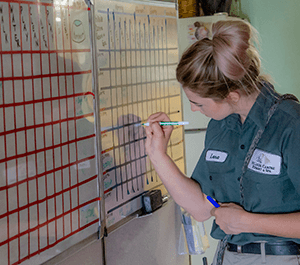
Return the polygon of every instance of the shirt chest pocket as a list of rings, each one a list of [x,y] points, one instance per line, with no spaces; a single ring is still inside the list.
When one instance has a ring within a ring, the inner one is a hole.
[[[283,203],[287,203],[291,200],[293,200],[295,196],[297,196],[295,189],[290,180],[287,174],[275,175],[265,174],[247,170],[243,179],[245,209],[250,211],[261,212],[279,212],[282,208]]]
[[[232,194],[232,192],[229,192],[235,189],[231,186],[235,183],[231,181],[235,174],[235,168],[227,152],[220,151],[214,150],[207,150],[205,159],[208,169],[208,176],[209,180],[208,181],[213,188],[214,192],[213,196],[218,200],[224,202],[233,201],[229,199],[229,194]]]
[[[226,173],[232,171],[233,168],[230,167],[230,162],[229,160],[228,153],[226,152],[215,150],[207,150],[205,159],[210,173]]]
[[[286,171],[282,166],[282,160],[281,156],[263,151],[259,149],[256,149],[253,154],[248,165],[248,167],[243,180],[244,192],[246,207],[249,210],[253,210],[265,212],[270,211],[276,212],[282,209],[282,205],[297,196],[296,192],[288,176]]]

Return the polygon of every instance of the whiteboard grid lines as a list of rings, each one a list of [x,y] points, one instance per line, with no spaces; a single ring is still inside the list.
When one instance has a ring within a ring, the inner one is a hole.
[[[113,225],[141,207],[141,195],[149,189],[164,188],[145,151],[146,138],[143,126],[134,126],[147,119],[152,112],[164,111],[174,120],[182,120],[180,87],[174,74],[178,59],[178,48],[176,44],[176,14],[171,7],[146,7],[127,10],[130,5],[122,2],[114,11],[110,2],[103,5],[96,1],[96,37],[99,68],[99,117],[95,117],[93,104],[91,51],[89,35],[88,8],[84,2],[60,3],[28,1],[4,1],[0,2],[0,168],[0,197],[4,202],[0,209],[0,224],[6,226],[6,230],[0,232],[0,250],[2,262],[6,265],[17,264],[40,264],[61,251],[97,231],[99,223],[99,200],[105,200],[107,227]],[[175,126],[167,151],[179,166],[184,163],[183,150],[182,127]],[[102,150],[100,156],[103,162],[102,175],[104,186],[104,198],[99,198],[95,146],[96,134],[94,126],[95,119],[99,119]]]
[[[78,67],[78,59],[90,60],[90,48],[88,42],[73,48],[70,10],[82,10],[83,18],[87,18],[87,9],[79,6],[67,7],[58,6],[57,14],[53,4],[22,1],[0,1],[1,28],[0,33],[0,107],[1,111],[0,152],[0,171],[4,176],[5,184],[1,179],[0,188],[0,195],[5,197],[5,210],[2,206],[0,214],[0,223],[6,222],[6,235],[1,234],[0,247],[4,264],[20,264],[29,259],[39,260],[39,255],[70,237],[75,237],[88,228],[97,226],[98,220],[97,216],[85,217],[87,211],[98,204],[99,198],[97,191],[87,192],[97,181],[94,150],[95,134],[94,130],[80,131],[83,122],[94,126],[88,120],[94,117],[93,110],[82,110],[82,104],[94,96],[89,86],[83,91],[78,91],[81,82],[92,73],[90,61],[83,66]],[[51,16],[59,14],[64,22],[54,25]],[[88,151],[83,150],[86,145]]]
[[[180,87],[174,75],[178,60],[178,48],[173,43],[169,45],[167,39],[171,36],[168,32],[168,23],[176,23],[176,16],[168,22],[166,16],[154,16],[124,12],[115,12],[108,9],[98,11],[96,18],[96,35],[98,39],[97,45],[98,57],[101,63],[99,70],[100,118],[102,119],[101,126],[103,173],[105,196],[105,208],[108,227],[115,224],[134,211],[139,203],[141,196],[146,190],[163,185],[158,177],[145,152],[145,134],[143,126],[134,126],[142,121],[145,121],[150,114],[157,111],[165,111],[172,119],[181,120],[181,100]],[[182,128],[176,128],[178,132],[168,147],[168,152],[171,156],[174,148],[183,150],[182,132]],[[174,57],[168,59],[169,55]]]
[[[24,206],[18,208],[2,215],[0,215],[0,218],[3,218],[26,209],[28,209],[33,206],[36,205],[40,204],[56,197],[75,188],[77,188],[84,184],[96,179],[98,175],[96,175],[79,183],[69,187],[69,188],[65,189],[48,196],[43,199],[35,201]],[[71,210],[67,211],[69,212],[65,212],[58,216],[52,218],[43,223],[41,223],[35,227],[32,228],[20,233],[13,238],[10,238],[9,241],[11,241],[15,238],[21,237],[21,236],[38,229],[41,227],[45,226],[54,221],[65,215],[67,213],[71,212]],[[86,203],[80,205],[73,208],[72,208],[74,211],[90,203]],[[7,243],[5,240],[4,242],[0,242],[0,246]],[[96,201],[100,199],[96,198],[95,198]]]

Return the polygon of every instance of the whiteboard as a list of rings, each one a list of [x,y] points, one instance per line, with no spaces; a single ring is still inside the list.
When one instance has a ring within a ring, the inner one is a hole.
[[[166,192],[162,184],[145,152],[145,132],[143,127],[137,125],[141,122],[146,121],[149,115],[159,111],[163,111],[170,115],[171,120],[178,121],[182,120],[181,90],[175,75],[175,71],[178,61],[177,20],[177,14],[174,6],[159,6],[152,1],[152,5],[111,1],[96,1],[95,8],[95,22],[98,57],[99,93],[104,190],[106,221],[107,228],[112,228],[124,219],[141,208],[141,196],[145,191],[155,188],[161,189]],[[168,149],[169,154],[184,173],[184,159],[183,128],[177,125],[174,129]]]
[[[88,103],[93,100],[92,86],[89,82],[92,70],[91,61],[91,54],[87,7],[83,1],[68,2],[64,1],[0,1],[0,128],[0,249],[1,265],[12,264],[39,264],[58,254],[97,231],[99,226],[98,207],[99,202],[97,173],[95,159],[95,149],[94,112]]]
[[[96,1],[94,22],[97,51],[97,69],[92,63],[92,48],[89,19],[90,9],[83,0],[69,1],[0,1],[0,201],[0,250],[1,264],[40,264],[54,257],[97,232],[100,224],[100,201],[104,201],[106,226],[111,229],[131,214],[141,208],[141,196],[145,191],[156,188],[166,191],[145,153],[145,130],[136,124],[146,120],[151,113],[162,111],[167,112],[172,120],[182,120],[181,90],[175,76],[175,71],[178,60],[178,51],[176,13],[175,8],[160,4],[133,4],[124,2]],[[174,129],[167,152],[184,172],[184,157],[183,128],[177,125]],[[94,68],[98,76],[99,86],[95,91]],[[102,150],[98,151],[97,135],[100,135]],[[97,158],[101,159],[103,168],[97,169]],[[100,197],[100,189],[104,189],[104,196]],[[95,127],[100,122],[100,133]],[[100,107],[94,104],[99,99]],[[99,111],[99,116],[94,115]],[[103,187],[98,185],[103,182]]]

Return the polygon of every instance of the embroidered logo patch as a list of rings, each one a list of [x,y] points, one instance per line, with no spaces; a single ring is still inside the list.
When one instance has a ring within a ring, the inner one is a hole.
[[[227,153],[219,151],[213,150],[208,150],[206,154],[206,161],[219,162],[221,163],[225,161],[228,155]]]
[[[263,174],[274,175],[278,175],[280,174],[281,162],[281,158],[280,156],[265,152],[261,150],[257,149],[254,152],[248,165],[248,168],[256,172],[262,173]]]

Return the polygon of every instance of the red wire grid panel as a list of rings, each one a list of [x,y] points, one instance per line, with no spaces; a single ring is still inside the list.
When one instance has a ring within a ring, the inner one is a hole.
[[[1,265],[20,264],[40,264],[51,258],[97,231],[99,224],[99,201],[95,151],[95,137],[93,103],[93,94],[91,88],[91,57],[88,18],[88,11],[83,1],[70,2],[34,1],[0,1],[0,202],[0,249]]]

